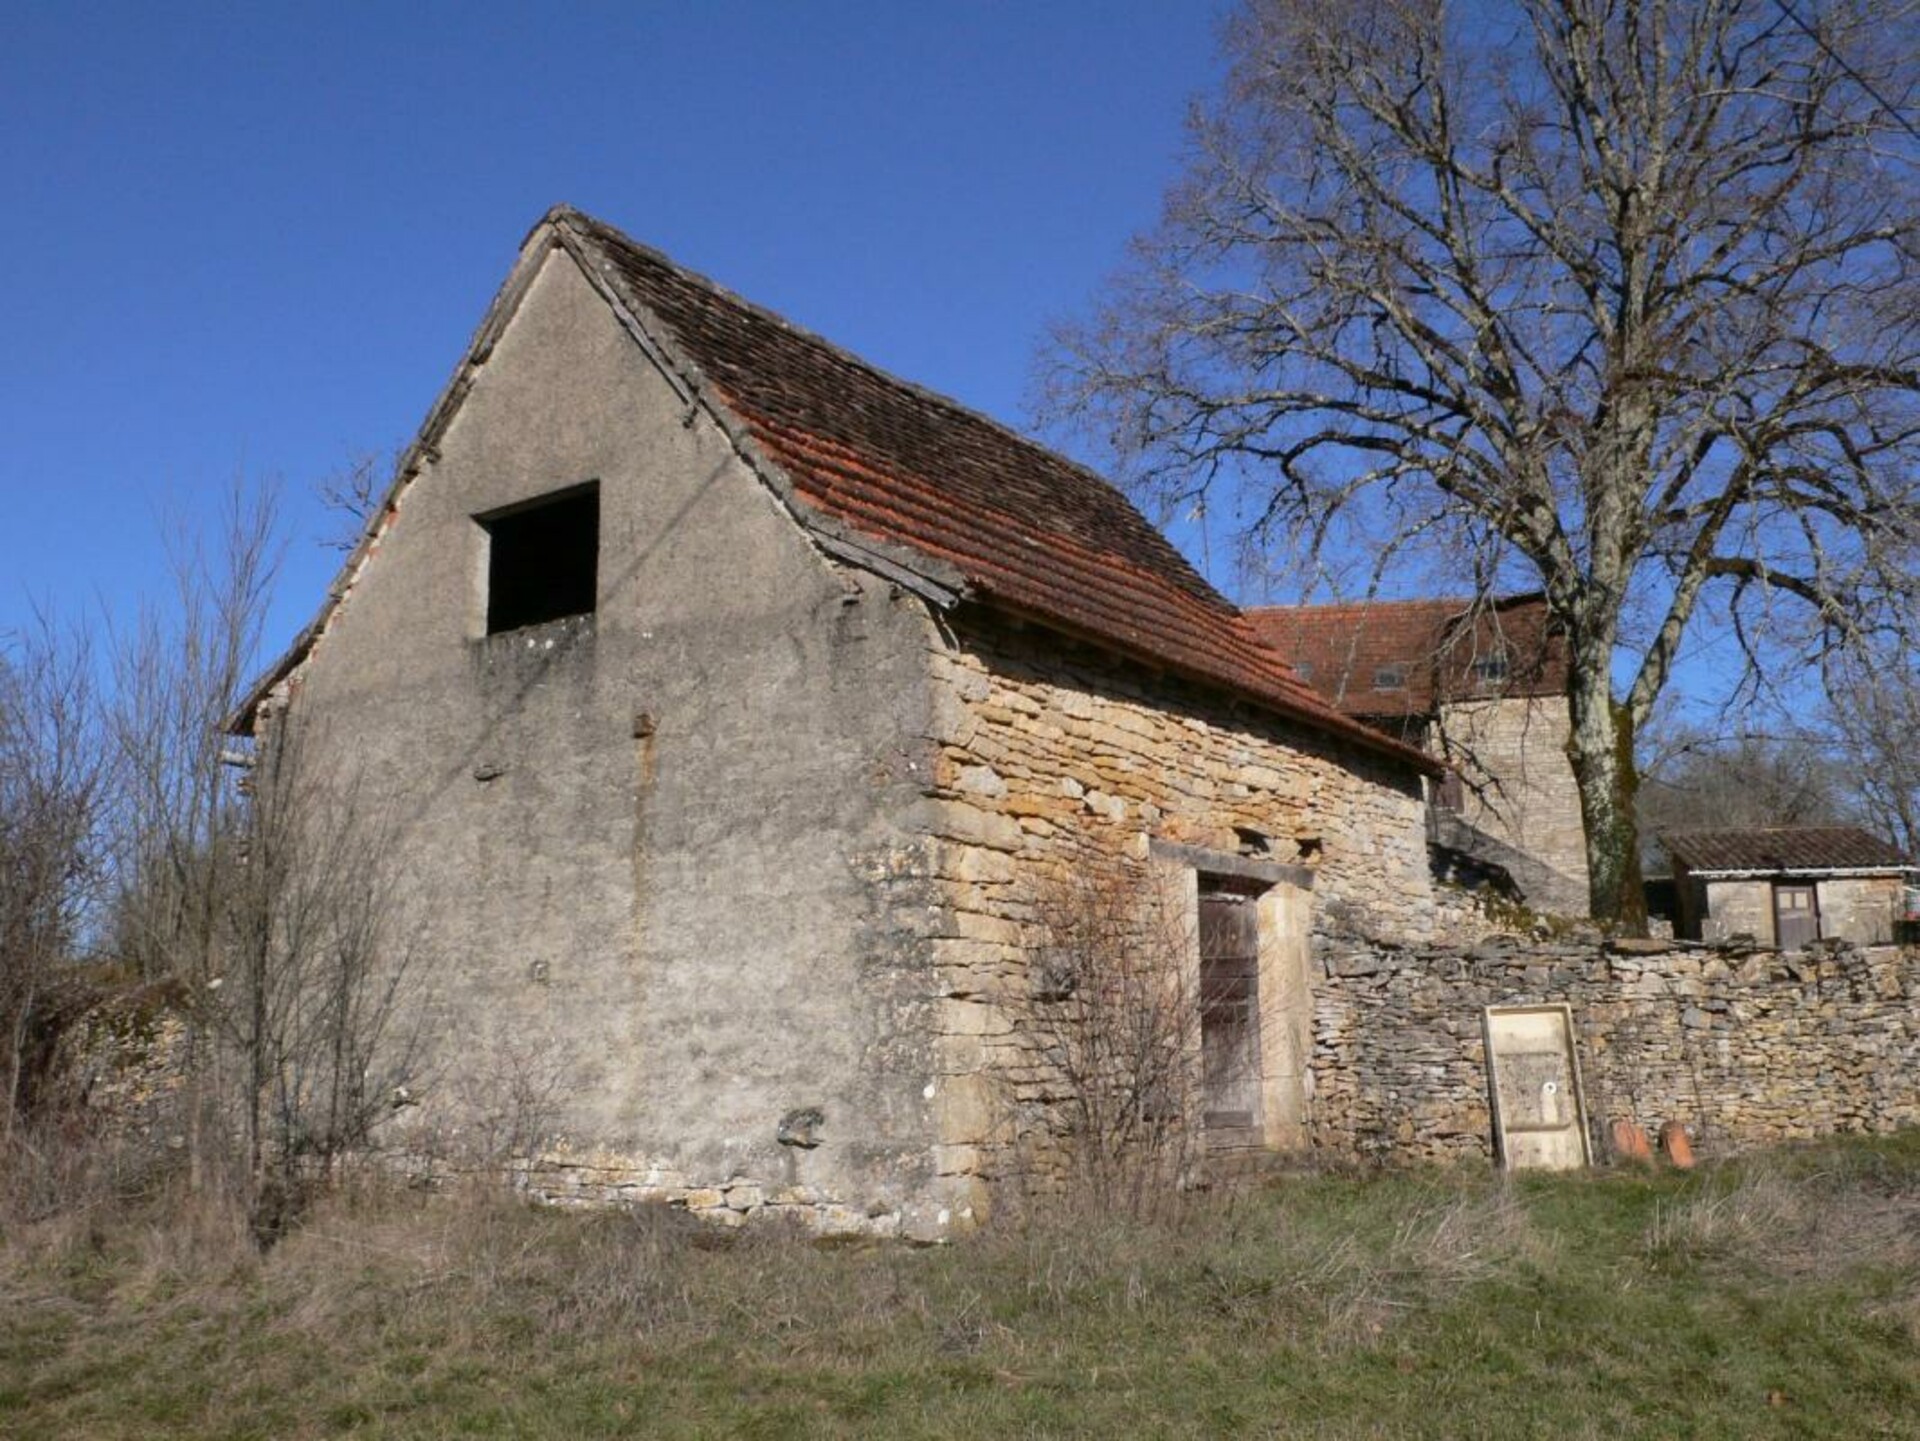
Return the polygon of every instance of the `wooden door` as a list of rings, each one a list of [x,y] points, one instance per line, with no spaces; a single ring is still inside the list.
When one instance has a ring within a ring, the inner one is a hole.
[[[1776,945],[1781,950],[1799,950],[1819,936],[1815,888],[1811,885],[1777,883],[1774,889],[1774,902]]]
[[[1203,1123],[1213,1144],[1254,1144],[1258,1140],[1261,1117],[1261,1049],[1258,983],[1258,909],[1254,896],[1223,891],[1203,892],[1199,899],[1200,943],[1200,1011],[1203,1072]]]

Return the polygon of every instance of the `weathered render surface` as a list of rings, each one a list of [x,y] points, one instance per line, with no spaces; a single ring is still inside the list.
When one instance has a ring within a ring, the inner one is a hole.
[[[1693,881],[1682,890],[1682,914],[1692,922],[1685,927],[1687,935],[1716,942],[1740,935],[1751,937],[1756,943],[1771,947],[1775,942],[1772,880],[1749,879],[1714,882]]]
[[[1920,1123],[1920,951],[1824,946],[1804,953],[1707,948],[1629,954],[1592,946],[1493,941],[1472,947],[1397,947],[1324,936],[1315,975],[1313,1139],[1328,1152],[1391,1160],[1481,1156],[1492,1146],[1480,1012],[1487,1005],[1566,1003],[1571,1006],[1595,1155],[1604,1155],[1605,1123],[1615,1117],[1635,1118],[1651,1130],[1667,1120],[1680,1120],[1710,1152],[1847,1131],[1885,1131]]]
[[[296,716],[339,771],[357,767],[392,807],[404,884],[400,918],[435,962],[426,974],[429,1081],[415,1135],[475,1127],[534,1084],[552,1098],[554,1142],[531,1181],[564,1194],[661,1195],[721,1209],[751,1200],[859,1207],[844,1223],[925,1226],[938,1198],[930,1177],[931,973],[907,822],[930,761],[926,612],[879,580],[823,562],[714,424],[688,410],[563,251],[551,250],[461,406],[297,678]],[[596,613],[491,636],[484,634],[484,534],[474,516],[585,481],[599,483],[601,565]],[[779,1144],[782,1116],[814,1107],[824,1114],[812,1147]]]

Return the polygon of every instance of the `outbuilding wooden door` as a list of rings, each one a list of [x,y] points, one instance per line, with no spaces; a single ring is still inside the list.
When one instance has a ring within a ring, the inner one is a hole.
[[[1777,883],[1774,890],[1776,946],[1783,950],[1800,949],[1818,937],[1818,917],[1814,886]]]

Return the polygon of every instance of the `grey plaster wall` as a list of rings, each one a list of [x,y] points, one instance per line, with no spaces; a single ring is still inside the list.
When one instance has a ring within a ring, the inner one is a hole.
[[[1886,944],[1892,940],[1903,892],[1902,880],[1897,876],[1824,879],[1817,883],[1817,902],[1822,936],[1841,938],[1868,945]]]
[[[431,1067],[414,1127],[460,1127],[523,1084],[556,1080],[558,1138],[579,1151],[661,1165],[697,1185],[743,1176],[891,1205],[918,1195],[929,1174],[927,979],[910,843],[890,818],[908,815],[924,763],[930,622],[918,603],[822,559],[706,416],[692,417],[566,255],[551,251],[428,466],[404,492],[398,514],[299,676],[292,705],[319,757],[341,773],[359,767],[393,813],[402,881],[397,920],[431,961],[422,1002]],[[493,637],[484,636],[485,535],[473,515],[589,480],[601,486],[598,613]],[[776,1144],[781,1115],[808,1106],[825,1112],[815,1150]]]

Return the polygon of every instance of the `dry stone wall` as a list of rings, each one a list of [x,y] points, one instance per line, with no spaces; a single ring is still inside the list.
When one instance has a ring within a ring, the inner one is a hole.
[[[1650,1129],[1670,1119],[1685,1123],[1708,1152],[1839,1132],[1882,1131],[1920,1123],[1920,950],[1829,946],[1798,954],[1705,947],[1650,951],[1500,938],[1469,946],[1393,946],[1327,934],[1317,938],[1311,1135],[1324,1152],[1397,1160],[1485,1156],[1492,1148],[1480,1011],[1487,1005],[1565,1003],[1571,1007],[1595,1151],[1608,1119],[1632,1116]]]

